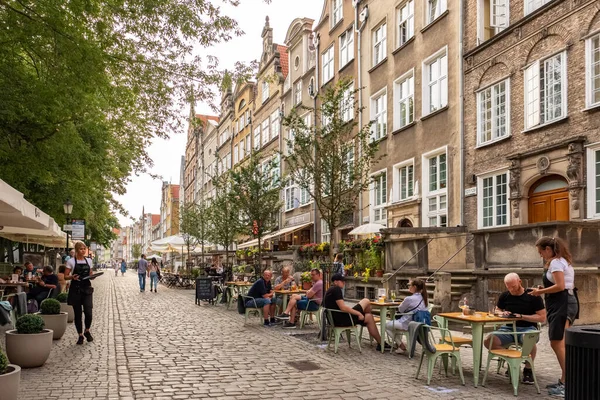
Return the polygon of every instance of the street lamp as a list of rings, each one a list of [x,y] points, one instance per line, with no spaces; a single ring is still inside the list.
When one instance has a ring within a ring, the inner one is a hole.
[[[69,198],[67,199],[63,206],[64,206],[64,212],[66,216],[66,221],[68,225],[70,222],[70,216],[72,212],[73,208],[73,205]],[[65,252],[69,251],[68,250],[69,234],[69,230],[67,230],[66,244],[65,248]]]

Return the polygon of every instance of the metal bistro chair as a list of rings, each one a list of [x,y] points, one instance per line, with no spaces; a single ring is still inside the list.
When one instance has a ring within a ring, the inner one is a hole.
[[[332,339],[334,339],[334,353],[337,353],[339,345],[339,341],[341,334],[345,332],[348,340],[349,348],[351,348],[351,334],[354,333],[359,351],[362,352],[361,345],[362,329],[362,325],[354,325],[351,314],[343,311],[324,308],[329,328],[328,343],[327,347],[329,350]],[[333,312],[344,314],[348,316],[351,325],[341,327],[334,325]]]
[[[460,356],[460,348],[453,341],[451,332],[447,329],[429,326],[427,325],[422,325],[419,330],[418,334],[422,345],[422,351],[419,364],[415,378],[418,379],[422,364],[425,357],[427,358],[427,385],[429,385],[432,377],[435,364],[438,358],[442,357],[446,377],[448,370],[448,357],[455,358],[462,384],[464,387],[465,383]],[[436,341],[432,331],[438,331],[442,334],[447,334],[448,343],[440,343]]]
[[[390,355],[394,351],[394,347],[397,339],[403,340],[401,339],[405,336],[407,343],[406,347],[408,355],[410,352],[410,347],[411,341],[409,337],[408,330],[404,330],[398,329],[393,328],[393,333],[391,338],[391,344]],[[393,321],[393,327],[398,317],[409,315],[414,315],[414,312],[400,313],[396,312],[394,315],[395,319]],[[427,310],[431,313],[434,307],[434,303],[429,303]]]
[[[508,365],[511,375],[511,380],[514,392],[514,396],[518,396],[518,387],[520,379],[520,364],[527,361],[531,366],[535,386],[538,394],[540,394],[540,390],[537,381],[533,360],[531,357],[531,352],[537,341],[540,331],[529,331],[518,334],[523,335],[523,343],[520,350],[509,349],[489,349],[486,369],[482,383],[482,386],[485,386],[491,360],[496,359],[505,361]],[[490,332],[490,348],[493,336],[506,334],[506,332],[498,331]]]
[[[243,300],[245,305],[251,300],[254,305],[255,306],[251,307],[246,306],[245,309],[245,314],[244,325],[248,324],[247,323],[248,318],[250,314],[255,314],[260,318],[262,323],[263,315],[263,309],[261,306],[260,309],[256,303],[256,299],[242,294],[239,295],[243,298]]]
[[[300,324],[299,327],[301,329],[303,328],[307,317],[310,315],[315,315],[316,319],[319,329],[321,329],[321,310],[320,306],[316,311],[309,311],[308,309],[311,303],[311,302],[316,304],[316,300],[309,299],[306,308],[306,310],[300,310],[299,319]]]

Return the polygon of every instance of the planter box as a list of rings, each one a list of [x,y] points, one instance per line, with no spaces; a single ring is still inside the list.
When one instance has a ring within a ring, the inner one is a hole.
[[[0,375],[0,400],[17,400],[18,398],[19,387],[20,381],[21,369],[18,365],[10,364],[8,366],[7,373]]]
[[[44,329],[40,334],[18,334],[16,330],[12,330],[6,331],[6,353],[10,362],[24,368],[34,368],[42,366],[48,358],[52,349],[53,335],[53,331],[49,329]]]
[[[67,327],[68,313],[66,312],[61,312],[60,314],[54,315],[49,315],[39,314],[43,319],[45,324],[45,328],[53,330],[53,340],[57,340],[61,339],[65,332]]]
[[[61,312],[67,312],[68,316],[67,321],[68,323],[72,323],[74,320],[74,311],[72,306],[67,304],[68,303],[61,303]]]

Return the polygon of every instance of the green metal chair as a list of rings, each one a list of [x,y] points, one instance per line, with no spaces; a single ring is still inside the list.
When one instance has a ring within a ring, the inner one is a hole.
[[[448,358],[451,357],[455,359],[458,367],[462,385],[466,385],[465,384],[460,355],[460,347],[453,342],[452,335],[448,329],[422,325],[419,330],[418,334],[422,345],[422,351],[419,364],[415,378],[418,379],[422,364],[426,356],[428,364],[427,373],[427,385],[429,385],[432,377],[435,364],[438,358],[442,357],[446,377],[448,370]],[[438,331],[447,338],[448,343],[441,343],[435,339],[433,331]],[[435,352],[431,352],[426,344],[428,341],[435,350]]]
[[[516,332],[512,332],[515,336],[515,340],[512,344],[507,347],[508,349],[517,350],[521,350],[521,346],[519,345],[517,340],[518,336]],[[500,374],[500,370],[504,367],[505,361],[502,359],[498,359],[497,368],[496,374]],[[537,331],[541,331],[542,327],[542,323],[537,323]],[[494,325],[494,330],[496,330],[498,325]]]
[[[345,332],[348,340],[349,348],[351,348],[351,334],[354,333],[358,347],[359,351],[362,352],[360,341],[361,341],[362,331],[362,325],[354,325],[351,314],[343,311],[331,309],[324,308],[328,324],[329,331],[327,347],[329,350],[332,339],[334,339],[334,353],[338,354],[337,353],[341,334]],[[334,312],[344,314],[349,316],[350,322],[351,325],[340,327],[334,325],[333,320],[334,322],[333,315]]]
[[[246,306],[245,309],[245,314],[244,325],[248,324],[247,323],[248,317],[252,314],[256,314],[260,319],[262,323],[263,317],[263,308],[258,306],[256,303],[256,299],[252,297],[246,296],[242,294],[239,295],[243,298],[244,304],[248,304],[248,301],[253,301],[251,302],[255,305],[251,307]]]
[[[319,329],[321,328],[321,310],[319,306],[319,309],[315,311],[301,310],[300,309],[299,320],[300,323],[299,328],[301,329],[303,328],[307,317],[310,315],[315,315]],[[316,300],[309,299],[306,308],[308,309],[311,303],[311,302],[316,304]]]
[[[482,383],[482,386],[485,386],[491,360],[496,359],[505,361],[508,365],[511,375],[511,380],[515,396],[518,396],[518,387],[520,379],[520,364],[523,362],[529,362],[532,370],[535,386],[538,394],[540,394],[540,390],[538,385],[534,367],[533,360],[530,355],[539,337],[540,330],[521,333],[518,334],[523,336],[523,343],[520,350],[511,349],[489,349],[486,369]],[[490,333],[490,348],[493,340],[493,336],[500,335],[506,335],[507,332],[495,331]]]

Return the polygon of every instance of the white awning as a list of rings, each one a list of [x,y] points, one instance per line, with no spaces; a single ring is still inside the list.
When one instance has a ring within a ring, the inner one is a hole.
[[[300,230],[313,224],[312,222],[308,223],[305,223],[305,224],[288,227],[272,233],[264,237],[264,240],[267,240],[287,234],[295,231]]]
[[[7,227],[15,227],[33,229],[47,229],[51,218],[32,204],[25,200],[23,194],[0,179],[0,226]]]
[[[59,227],[56,223],[53,218],[48,217],[48,229],[32,229],[9,226],[0,227],[0,236],[16,242],[41,244],[47,247],[65,247],[67,235]],[[73,243],[69,240],[69,247],[73,247]]]
[[[254,239],[247,242],[240,244],[238,244],[237,249],[242,249],[257,246],[258,244],[258,239]]]

